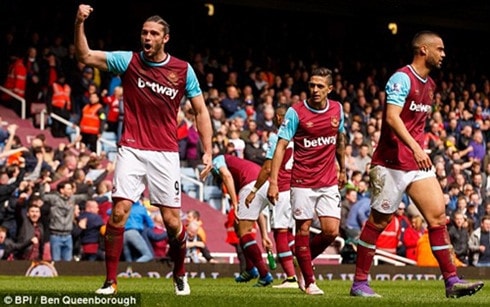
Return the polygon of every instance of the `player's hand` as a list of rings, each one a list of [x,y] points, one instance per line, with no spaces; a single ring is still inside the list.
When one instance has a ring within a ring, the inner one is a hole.
[[[273,248],[273,244],[269,237],[267,236],[265,237],[263,237],[262,242],[264,250],[269,251],[267,250],[272,250]]]
[[[345,171],[341,171],[339,172],[338,181],[338,186],[339,190],[342,190],[344,187],[347,181],[347,176]]]
[[[90,5],[81,4],[79,7],[76,18],[76,23],[83,23],[89,16],[93,10],[93,9]]]
[[[234,223],[235,221],[235,225],[236,227],[239,223],[238,212],[238,205],[239,204],[233,206],[233,207],[235,218]]]
[[[270,202],[274,205],[279,198],[279,194],[277,184],[270,184],[267,193],[267,197]]]
[[[427,171],[429,171],[432,167],[432,163],[431,159],[427,153],[421,148],[416,149],[413,154],[416,162],[420,170]]]
[[[210,172],[212,168],[212,155],[207,153],[204,153],[202,157],[202,163],[204,166],[204,167],[200,173],[200,178],[203,182],[204,181]]]
[[[246,207],[249,208],[250,203],[253,201],[255,197],[255,193],[251,192],[250,192],[246,198],[245,201]]]

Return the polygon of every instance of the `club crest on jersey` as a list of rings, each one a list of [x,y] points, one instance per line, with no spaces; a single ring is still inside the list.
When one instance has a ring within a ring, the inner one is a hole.
[[[434,91],[431,89],[428,94],[431,101],[434,99]]]
[[[334,127],[338,127],[339,125],[339,119],[336,117],[332,117],[331,120],[331,125]]]
[[[178,77],[176,73],[172,72],[171,71],[168,75],[168,78],[171,83],[175,86],[178,84]]]

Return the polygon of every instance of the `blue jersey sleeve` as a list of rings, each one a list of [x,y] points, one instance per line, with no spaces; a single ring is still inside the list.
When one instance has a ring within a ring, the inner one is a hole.
[[[213,171],[217,174],[219,174],[219,169],[224,166],[226,166],[226,162],[224,157],[223,155],[219,155],[215,157],[212,162],[213,166]]]
[[[386,99],[387,103],[394,104],[403,107],[405,103],[406,98],[410,90],[410,80],[407,74],[400,72],[395,72],[390,78],[387,83],[385,88],[387,97]]]
[[[341,115],[339,127],[338,132],[341,133],[346,133],[344,123],[344,114],[342,106],[341,109]]]
[[[268,149],[266,153],[266,159],[272,159],[277,145],[278,140],[278,136],[276,133],[272,133],[269,135],[268,144]]]
[[[133,53],[134,52],[128,51],[115,51],[111,52],[106,52],[106,56],[108,69],[111,72],[118,74],[124,73],[127,69],[131,60]]]
[[[290,141],[296,133],[299,122],[299,120],[297,112],[292,108],[288,108],[288,109],[285,115],[283,122],[280,127],[278,133],[278,137],[284,139],[288,141]]]
[[[192,98],[197,96],[201,94],[202,92],[196,75],[195,72],[190,64],[188,64],[187,76],[186,91],[186,95],[188,98]]]

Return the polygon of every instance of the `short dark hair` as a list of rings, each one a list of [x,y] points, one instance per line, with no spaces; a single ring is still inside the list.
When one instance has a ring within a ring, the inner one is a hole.
[[[327,83],[328,85],[332,85],[333,83],[333,79],[332,72],[330,69],[323,67],[319,67],[312,70],[311,76],[317,76],[326,77],[327,79]]]

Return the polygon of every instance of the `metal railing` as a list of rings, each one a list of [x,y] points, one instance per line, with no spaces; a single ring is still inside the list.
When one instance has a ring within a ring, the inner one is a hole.
[[[373,259],[373,261],[374,265],[378,265],[380,260],[381,261],[386,262],[392,264],[396,266],[415,265],[416,267],[417,263],[417,262],[411,259],[406,258],[386,251],[378,249],[376,249],[375,255]]]
[[[23,120],[26,119],[26,100],[22,97],[16,94],[10,90],[2,86],[0,86],[0,90],[7,94],[13,98],[21,102],[21,117]]]
[[[105,144],[111,147],[117,148],[117,146],[116,142],[100,137],[97,141],[96,151],[97,155],[100,155],[102,152],[102,145]]]
[[[184,180],[189,181],[194,184],[197,185],[199,191],[198,192],[198,198],[202,203],[204,200],[204,183],[197,179],[193,178],[181,173],[181,180]]]

